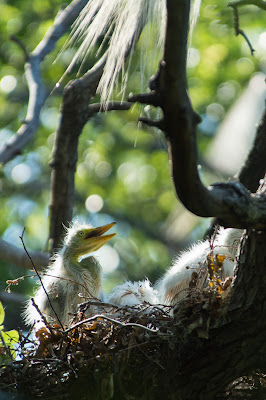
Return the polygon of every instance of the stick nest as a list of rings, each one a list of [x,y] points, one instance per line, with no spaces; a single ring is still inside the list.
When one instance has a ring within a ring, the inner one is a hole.
[[[187,298],[175,307],[143,305],[132,307],[115,307],[105,303],[89,302],[83,303],[72,320],[69,328],[63,331],[58,325],[47,325],[36,331],[36,337],[31,333],[25,337],[21,336],[21,341],[17,349],[17,358],[0,366],[0,397],[8,393],[6,398],[15,400],[50,399],[67,400],[82,399],[86,400],[131,399],[147,399],[176,398],[180,382],[177,378],[188,358],[193,358],[193,339],[206,341],[211,318],[216,318],[222,311],[219,298],[210,293],[191,291]],[[92,306],[97,312],[91,317],[85,317]],[[230,392],[230,398],[238,398]]]

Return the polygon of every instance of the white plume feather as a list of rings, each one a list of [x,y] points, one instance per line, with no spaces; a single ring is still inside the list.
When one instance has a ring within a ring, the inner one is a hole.
[[[108,41],[108,53],[103,75],[100,81],[98,88],[103,102],[108,100],[113,89],[117,77],[120,71],[124,71],[124,64],[127,53],[129,52],[129,60],[141,33],[145,42],[149,42],[151,30],[149,28],[150,22],[156,31],[156,43],[153,44],[153,50],[156,54],[152,58],[159,60],[162,56],[162,52],[165,36],[166,14],[166,0],[90,0],[81,13],[73,26],[71,43],[80,43],[80,46],[67,71],[72,69],[73,65],[84,60],[88,54],[92,52],[98,40],[103,37],[102,44]],[[190,23],[191,31],[194,29],[199,12],[201,0],[192,0],[192,5]],[[125,71],[122,80],[124,85],[126,85],[127,77]]]

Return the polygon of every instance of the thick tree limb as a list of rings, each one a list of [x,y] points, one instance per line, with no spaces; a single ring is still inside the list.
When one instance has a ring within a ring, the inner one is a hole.
[[[32,267],[31,263],[29,258],[24,250],[7,242],[0,238],[0,259],[1,259],[7,262],[23,268],[28,269]],[[38,252],[30,251],[30,255],[35,265],[40,270],[48,265],[49,258],[47,253]]]
[[[199,121],[198,117],[193,110],[187,91],[186,70],[187,39],[189,15],[189,2],[185,0],[178,1],[168,0],[167,4],[168,14],[164,59],[160,66],[160,71],[157,75],[156,90],[156,97],[161,96],[160,104],[164,115],[164,131],[169,144],[169,154],[171,162],[173,179],[177,195],[186,208],[196,215],[204,217],[216,217],[221,225],[239,228],[251,227],[258,229],[266,229],[266,209],[264,196],[251,194],[240,182],[216,183],[206,188],[201,182],[198,171],[197,145],[196,140],[196,126]],[[133,97],[138,101],[138,96]]]
[[[239,180],[246,188],[252,192],[255,192],[258,188],[260,179],[264,176],[266,169],[266,160],[265,156],[266,152],[266,107],[264,113],[257,129],[256,136],[252,147],[246,161],[245,162],[238,175]]]
[[[166,42],[164,58],[166,64],[162,71],[160,81],[160,88],[162,95],[162,105],[166,127],[165,131],[169,144],[169,148],[172,164],[173,178],[178,196],[187,208],[194,213],[204,217],[215,216],[227,226],[241,227],[248,226],[263,228],[266,224],[264,201],[258,196],[253,196],[243,187],[239,183],[215,184],[206,189],[203,185],[198,174],[197,159],[196,134],[196,121],[186,89],[186,51],[189,9],[186,1],[178,3],[168,0],[168,16]],[[179,31],[175,34],[171,31],[176,29],[176,26],[180,26]]]
[[[78,140],[84,126],[90,117],[100,110],[100,105],[93,105],[89,106],[90,99],[95,95],[99,81],[101,77],[106,59],[105,54],[92,69],[85,74],[82,78],[74,80],[67,85],[64,91],[63,100],[61,108],[61,119],[57,130],[53,152],[53,159],[50,164],[52,168],[51,183],[50,218],[50,250],[52,254],[60,246],[62,235],[64,229],[63,224],[67,226],[71,223],[74,203],[74,178],[76,169]]]
[[[29,90],[29,99],[26,117],[23,123],[15,135],[14,135],[0,148],[0,163],[5,164],[17,155],[20,154],[23,149],[33,137],[39,125],[39,120],[40,112],[46,99],[47,91],[42,81],[40,67],[41,63],[47,54],[51,52],[59,38],[67,31],[87,2],[86,0],[74,0],[65,10],[60,12],[56,18],[53,26],[48,31],[42,40],[32,53],[28,54],[27,61],[25,65],[25,71],[26,79]]]
[[[53,153],[54,155],[51,165],[53,169],[51,177],[50,225],[50,253],[53,254],[60,245],[63,232],[63,224],[68,225],[72,219],[73,208],[74,204],[74,180],[76,168],[78,139],[86,122],[95,114],[102,111],[121,110],[127,110],[131,107],[131,103],[123,102],[109,102],[103,106],[98,103],[94,104],[89,104],[90,99],[94,97],[101,77],[106,60],[106,54],[104,54],[100,60],[82,77],[71,82],[67,86],[64,91],[63,102],[61,108],[61,120],[56,135]]]

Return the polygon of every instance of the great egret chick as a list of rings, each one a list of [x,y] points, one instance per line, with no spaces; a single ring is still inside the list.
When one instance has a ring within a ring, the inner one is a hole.
[[[110,240],[115,234],[102,235],[115,225],[112,223],[96,228],[91,226],[74,223],[67,231],[62,248],[55,256],[52,263],[45,272],[42,281],[53,307],[52,309],[46,294],[40,284],[33,299],[41,312],[50,323],[59,323],[53,310],[54,309],[59,319],[62,324],[67,324],[70,319],[69,313],[73,313],[77,311],[77,307],[82,301],[78,295],[79,293],[88,298],[102,298],[102,268],[97,259],[89,254],[97,250]],[[40,320],[40,315],[29,300],[24,315],[27,324],[31,325]]]
[[[224,260],[221,265],[220,274],[221,279],[223,280],[227,277],[233,277],[234,273],[234,264],[236,257],[238,246],[244,230],[239,229],[225,229],[221,228],[215,237],[212,244],[207,240],[194,245],[188,250],[184,252],[178,257],[176,259],[173,264],[155,286],[158,291],[160,300],[164,304],[169,305],[173,305],[186,296],[192,280],[194,271],[196,274],[195,287],[201,289],[203,288],[206,281],[208,273],[207,260],[208,255],[213,251],[214,258],[218,255],[225,256]]]
[[[124,283],[115,287],[109,297],[108,302],[114,304],[124,306],[133,306],[146,303],[153,304],[158,304],[157,292],[152,288],[150,283],[148,279],[143,281],[133,282],[127,281]]]

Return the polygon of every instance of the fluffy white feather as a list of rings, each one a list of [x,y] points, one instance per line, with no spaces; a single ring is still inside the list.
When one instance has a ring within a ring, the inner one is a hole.
[[[58,323],[57,319],[53,310],[54,309],[61,322],[63,324],[67,324],[71,318],[69,314],[77,312],[78,306],[82,301],[78,294],[80,293],[85,297],[103,299],[102,284],[102,268],[96,258],[91,256],[80,259],[81,256],[86,256],[89,252],[83,243],[85,232],[96,229],[89,225],[73,223],[67,231],[62,249],[55,255],[52,263],[46,270],[42,277],[42,281],[53,307],[52,309],[46,294],[40,284],[34,296],[34,300],[40,310],[49,323]],[[36,323],[35,329],[38,329],[42,324],[39,313],[29,299],[24,314],[25,322],[29,325]],[[89,314],[95,312],[91,308]]]
[[[146,55],[144,64],[148,62],[148,59],[157,59],[157,66],[159,60],[162,56],[162,52],[165,35],[166,15],[166,0],[90,0],[83,10],[73,26],[71,43],[79,43],[80,46],[68,69],[71,70],[74,64],[84,60],[88,54],[93,51],[98,40],[102,38],[102,44],[108,41],[108,53],[103,75],[99,84],[98,90],[101,94],[102,101],[105,102],[109,97],[113,89],[117,76],[121,70],[125,72],[124,67],[125,58],[128,52],[130,58],[135,45],[142,33],[143,42],[150,42],[150,24],[155,30],[156,43],[153,43],[154,56]],[[190,24],[190,33],[194,29],[200,9],[201,0],[192,0]],[[123,81],[126,85],[127,73],[124,73]],[[146,54],[145,46],[143,47]]]
[[[150,283],[148,279],[147,279],[143,281],[133,282],[127,281],[124,283],[115,287],[109,297],[108,301],[113,304],[124,306],[133,306],[146,303],[153,304],[158,304],[157,292],[152,288]]]
[[[184,252],[175,260],[173,264],[159,281],[156,286],[161,302],[168,305],[173,305],[184,297],[186,296],[190,281],[191,281],[193,272],[197,272],[198,276],[196,287],[199,288],[203,288],[207,277],[207,255],[213,250],[214,258],[217,254],[226,256],[221,269],[221,279],[223,280],[227,277],[233,277],[234,272],[234,263],[236,256],[238,247],[243,230],[239,229],[221,229],[214,239],[212,250],[208,240],[199,243],[194,245],[188,250]]]

